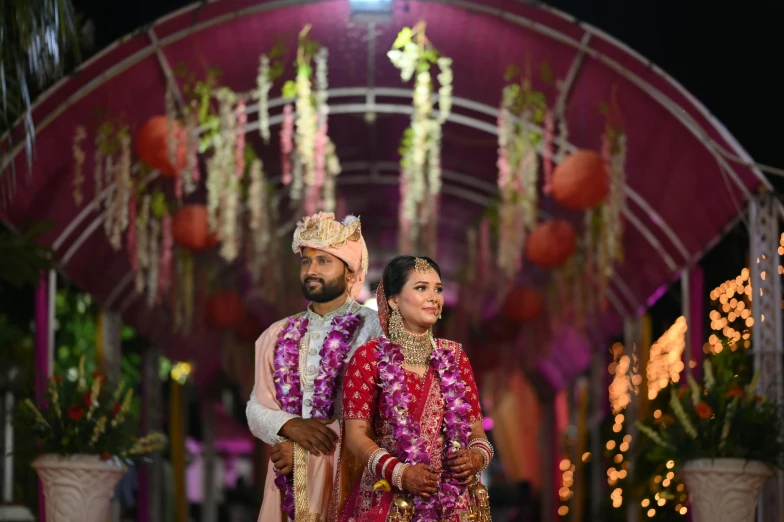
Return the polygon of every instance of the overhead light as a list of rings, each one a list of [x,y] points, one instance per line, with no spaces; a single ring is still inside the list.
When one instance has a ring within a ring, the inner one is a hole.
[[[393,11],[392,4],[392,0],[349,0],[351,11],[352,21],[356,22],[373,23],[385,23],[391,21]]]

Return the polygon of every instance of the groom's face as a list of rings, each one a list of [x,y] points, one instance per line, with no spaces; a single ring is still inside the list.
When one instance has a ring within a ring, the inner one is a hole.
[[[343,261],[337,257],[320,250],[304,248],[301,253],[300,279],[303,295],[310,301],[320,303],[331,301],[346,293],[347,281],[351,274]]]

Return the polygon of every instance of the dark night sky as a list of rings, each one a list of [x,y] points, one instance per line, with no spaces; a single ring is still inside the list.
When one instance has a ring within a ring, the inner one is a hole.
[[[714,2],[690,0],[549,0],[547,3],[598,27],[631,47],[670,74],[706,105],[728,128],[758,162],[784,167],[784,124],[784,98],[778,72],[784,62],[784,3],[780,0],[748,0],[744,2]],[[77,9],[96,23],[96,43],[99,50],[119,38],[190,2],[179,0],[137,0],[133,2],[107,2],[103,0],[74,0]],[[778,186],[784,190],[784,179]]]

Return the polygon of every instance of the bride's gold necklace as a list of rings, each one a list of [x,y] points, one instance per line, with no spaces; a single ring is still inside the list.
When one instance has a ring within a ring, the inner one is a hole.
[[[433,344],[431,331],[429,330],[421,334],[414,334],[404,330],[401,330],[390,333],[390,340],[395,343],[401,346],[405,364],[414,367],[426,367],[430,364],[430,359],[433,348]]]

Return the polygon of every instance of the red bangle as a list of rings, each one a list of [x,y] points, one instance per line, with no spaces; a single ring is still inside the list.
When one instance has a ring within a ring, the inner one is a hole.
[[[389,459],[394,458],[390,454],[386,453],[380,457],[378,461],[374,470],[374,474],[378,477],[383,478],[383,474],[382,471],[384,467],[384,463],[388,461]]]
[[[392,457],[389,461],[386,466],[383,470],[383,478],[392,485],[394,470],[400,462],[398,458]]]

